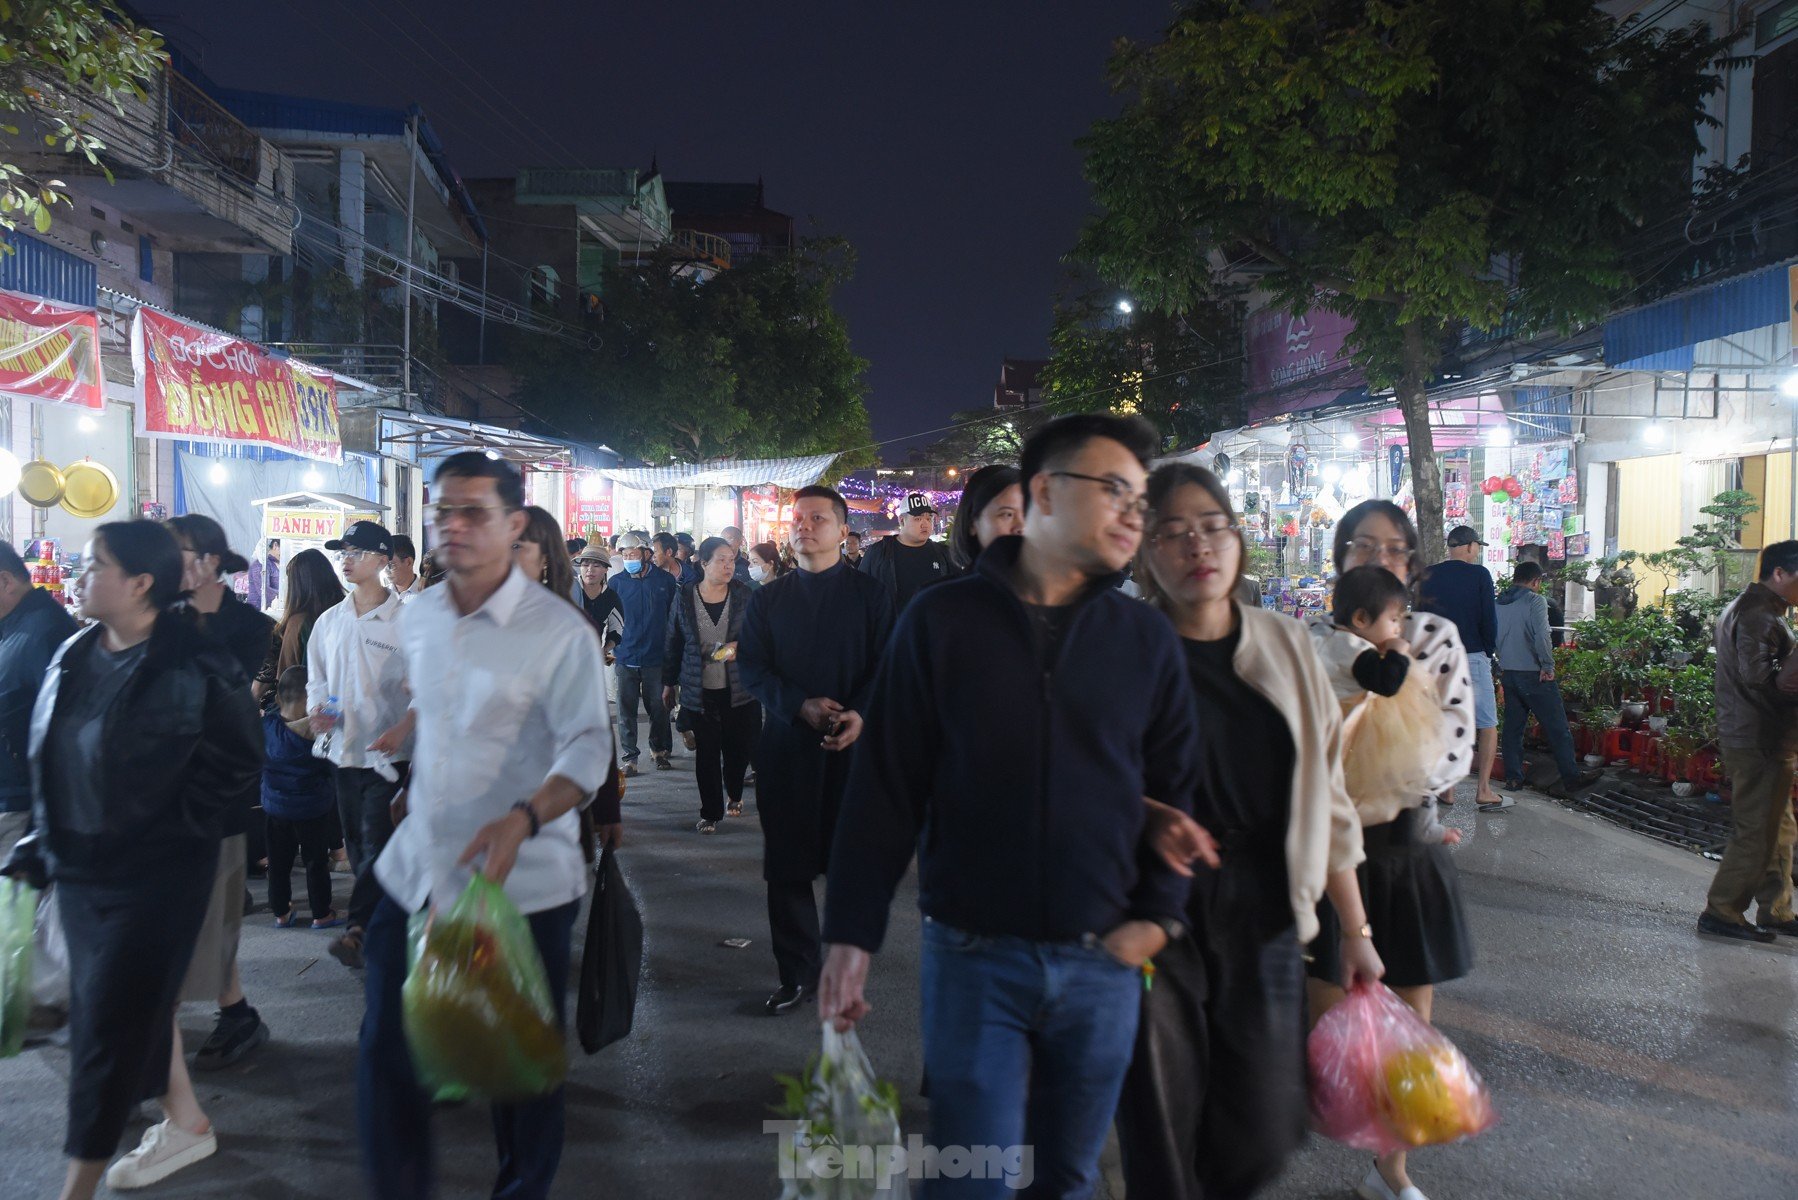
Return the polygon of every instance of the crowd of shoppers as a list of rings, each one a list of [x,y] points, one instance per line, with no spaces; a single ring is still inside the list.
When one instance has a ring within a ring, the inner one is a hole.
[[[1192,464],[1153,466],[1154,436],[1135,418],[1083,415],[1048,422],[1008,465],[972,473],[943,542],[929,496],[908,496],[896,534],[862,549],[841,494],[819,485],[795,493],[789,543],[622,533],[610,545],[567,538],[509,464],[475,452],[444,459],[432,480],[432,554],[370,520],[287,560],[279,625],[234,598],[227,580],[246,565],[208,517],[101,525],[76,588],[83,631],[0,549],[0,765],[0,870],[57,887],[72,969],[66,1196],[146,1186],[214,1153],[219,1142],[190,1078],[174,1013],[181,1000],[217,1001],[220,1019],[193,1066],[236,1063],[270,1037],[235,969],[248,865],[265,859],[273,924],[333,931],[332,955],[365,973],[356,1121],[371,1194],[423,1198],[433,1187],[432,1103],[408,1051],[402,1016],[409,917],[455,896],[475,870],[502,886],[524,914],[562,1022],[576,915],[590,885],[590,842],[616,845],[622,824],[611,772],[638,773],[640,709],[657,770],[674,770],[674,728],[690,735],[701,835],[742,814],[753,769],[776,985],[762,1007],[779,1016],[812,1001],[839,1030],[870,1018],[866,986],[900,881],[915,857],[922,914],[921,1026],[934,1146],[1034,1146],[1034,1187],[1044,1195],[1088,1196],[1114,1124],[1131,1196],[1252,1196],[1274,1178],[1305,1136],[1304,1031],[1355,985],[1382,980],[1428,1022],[1435,990],[1474,965],[1452,846],[1436,810],[1471,773],[1482,813],[1514,803],[1490,788],[1500,743],[1506,792],[1521,786],[1523,722],[1540,722],[1566,795],[1593,779],[1576,764],[1557,685],[1540,567],[1525,561],[1498,595],[1471,527],[1449,531],[1449,559],[1424,571],[1416,525],[1390,501],[1359,503],[1336,523],[1332,609],[1303,624],[1261,609],[1244,592],[1247,545],[1224,483]],[[1784,618],[1798,598],[1798,541],[1767,547],[1759,575],[1716,626],[1718,707],[1736,824],[1698,928],[1742,942],[1798,935],[1792,904],[1792,784],[1798,761],[1798,648]],[[498,1196],[546,1197],[562,1155],[562,1091],[492,1107]],[[1423,1200],[1404,1154],[1379,1155],[1353,1183],[1362,1200]],[[156,1099],[165,1117],[109,1168],[135,1106]],[[343,846],[354,878],[345,912],[333,906],[329,857]]]

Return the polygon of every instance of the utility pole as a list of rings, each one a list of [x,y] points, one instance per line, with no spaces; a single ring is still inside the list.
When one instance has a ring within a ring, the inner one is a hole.
[[[402,369],[403,391],[409,406],[412,393],[412,278],[414,245],[415,199],[417,171],[418,114],[414,111],[408,124],[408,173],[403,292],[403,356]]]
[[[487,294],[488,264],[490,245],[489,240],[483,239],[481,287],[481,305],[478,330],[477,365],[484,365],[485,330],[487,319],[488,298]]]

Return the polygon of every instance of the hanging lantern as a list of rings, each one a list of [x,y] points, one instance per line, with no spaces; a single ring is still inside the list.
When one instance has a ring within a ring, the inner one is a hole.
[[[1481,485],[1482,493],[1489,496],[1502,489],[1503,483],[1502,478],[1495,475],[1486,478]]]

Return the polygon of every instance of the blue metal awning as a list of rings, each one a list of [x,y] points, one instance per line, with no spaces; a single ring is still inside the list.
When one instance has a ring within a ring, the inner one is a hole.
[[[1605,363],[1615,369],[1688,370],[1693,367],[1695,348],[1702,342],[1789,321],[1788,264],[1780,264],[1720,282],[1609,318],[1603,329]]]
[[[5,235],[4,240],[10,252],[0,254],[0,288],[67,304],[89,307],[97,307],[97,267],[95,263],[52,245],[20,233],[14,232]]]

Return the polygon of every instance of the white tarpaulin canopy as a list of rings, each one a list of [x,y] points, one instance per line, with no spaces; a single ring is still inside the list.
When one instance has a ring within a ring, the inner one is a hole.
[[[598,472],[602,477],[627,487],[648,490],[721,486],[750,487],[769,485],[794,489],[816,484],[838,455],[831,453],[804,457],[761,460],[728,460],[699,464],[679,464],[662,467],[605,469]]]

